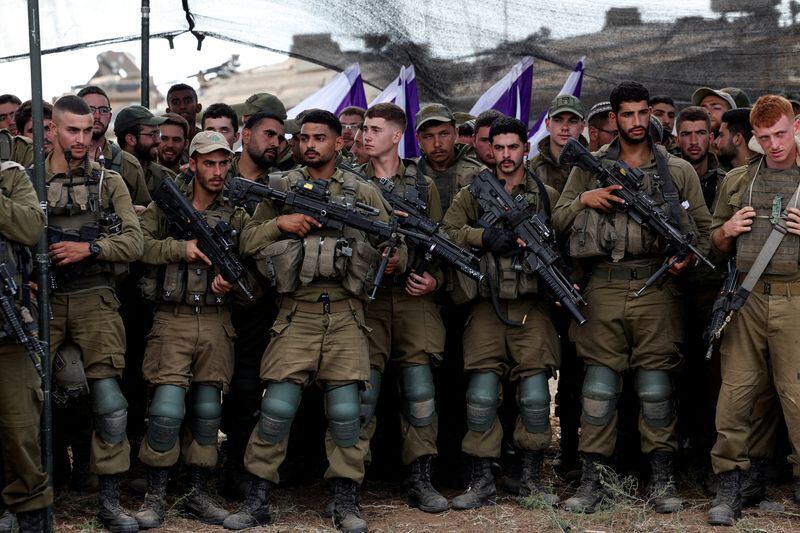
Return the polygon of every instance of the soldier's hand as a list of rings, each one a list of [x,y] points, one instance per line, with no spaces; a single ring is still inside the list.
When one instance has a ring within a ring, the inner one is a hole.
[[[49,256],[52,262],[58,266],[64,266],[69,264],[78,262],[90,256],[89,243],[85,242],[80,242],[62,241],[49,246]]]
[[[605,212],[610,212],[613,208],[613,203],[624,204],[624,200],[612,193],[623,188],[619,185],[611,185],[607,187],[595,189],[583,192],[579,197],[581,204],[587,207]]]
[[[204,262],[211,267],[212,264],[209,258],[198,248],[197,243],[197,239],[194,240],[186,241],[185,254],[185,258],[188,263],[198,262],[200,261]]]
[[[682,272],[687,268],[695,263],[695,258],[694,254],[689,253],[685,259],[672,265],[668,271],[671,275],[678,275]],[[673,259],[675,258],[671,258],[670,261]]]
[[[724,239],[732,239],[737,237],[743,233],[751,231],[754,217],[756,217],[756,212],[754,208],[750,206],[746,206],[738,211],[726,222],[721,227]]]
[[[232,284],[225,280],[222,276],[217,274],[212,281],[212,285],[211,287],[212,291],[215,295],[222,296],[226,294],[233,288],[233,284]]]
[[[400,257],[396,248],[392,252],[392,254],[389,258],[385,272],[387,274],[395,274],[400,273],[399,267]],[[383,253],[384,255],[389,251],[386,248]]]
[[[312,217],[304,214],[279,215],[276,220],[278,227],[282,232],[294,234],[303,237],[310,232],[312,228],[318,228],[322,227],[322,224]]]
[[[438,285],[437,280],[429,272],[424,272],[421,276],[414,272],[412,272],[407,276],[406,291],[409,295],[416,296],[421,296],[435,291]]]
[[[800,235],[800,209],[794,208],[787,208],[787,217],[786,226],[788,232],[796,235]]]
[[[147,206],[139,205],[133,205],[133,208],[136,215],[138,215],[145,211],[146,207]]]

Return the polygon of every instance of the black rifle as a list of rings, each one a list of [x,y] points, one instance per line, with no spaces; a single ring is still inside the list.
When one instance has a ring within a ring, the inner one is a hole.
[[[672,259],[668,260],[646,280],[642,288],[634,293],[639,296],[652,285],[675,264],[681,262],[691,253],[710,268],[714,270],[714,264],[692,244],[696,237],[691,234],[684,235],[676,225],[680,221],[673,220],[643,189],[643,175],[640,170],[631,168],[622,161],[616,161],[609,169],[576,140],[570,139],[565,145],[559,157],[559,163],[578,167],[591,173],[603,187],[618,185],[623,188],[613,191],[614,195],[624,200],[624,204],[615,203],[616,209],[626,211],[634,221],[649,228],[662,238],[673,255]]]
[[[703,336],[708,344],[707,352],[705,356],[706,360],[710,360],[712,356],[715,342],[720,338],[723,330],[730,321],[733,313],[742,307],[746,300],[746,295],[742,295],[737,292],[737,285],[739,274],[735,258],[731,258],[728,262],[727,267],[727,273],[722,286],[713,306],[709,325]]]
[[[22,314],[16,305],[15,301],[18,297],[19,289],[7,264],[3,261],[0,265],[0,309],[4,318],[6,331],[16,342],[24,347],[41,379],[45,374],[41,363],[49,361],[42,344],[37,337],[29,333],[25,325]],[[9,246],[4,242],[0,242],[0,249]],[[33,321],[32,316],[29,322]]]
[[[579,325],[585,324],[586,319],[579,309],[579,305],[586,305],[585,301],[561,269],[565,266],[559,253],[556,238],[543,213],[533,213],[531,207],[523,197],[512,198],[506,191],[502,182],[490,171],[484,169],[472,182],[469,186],[470,191],[479,203],[483,213],[478,223],[485,228],[492,227],[496,222],[501,222],[514,232],[517,237],[525,243],[525,247],[520,250],[522,262],[520,266],[523,272],[536,274],[540,280],[562,306],[570,312]]]
[[[248,299],[252,301],[254,297],[246,278],[246,269],[236,254],[236,248],[232,239],[235,233],[228,223],[221,221],[212,229],[201,213],[196,209],[180,191],[172,179],[165,179],[153,195],[153,200],[165,215],[170,225],[176,230],[180,238],[196,239],[198,248],[205,254],[227,282],[237,284]]]

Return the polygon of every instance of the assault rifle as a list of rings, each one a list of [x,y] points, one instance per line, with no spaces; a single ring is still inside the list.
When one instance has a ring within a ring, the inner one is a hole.
[[[715,342],[720,338],[723,330],[731,320],[733,312],[742,307],[746,300],[746,295],[743,296],[737,292],[737,285],[739,274],[735,258],[731,258],[728,262],[727,267],[727,273],[722,286],[718,295],[714,302],[709,325],[703,336],[708,343],[708,347],[705,359],[710,360],[712,355]]]
[[[624,210],[637,223],[648,227],[664,240],[673,256],[646,280],[642,288],[634,293],[639,297],[647,288],[651,286],[675,264],[685,260],[690,253],[713,270],[715,265],[693,244],[695,236],[691,234],[684,235],[676,225],[679,221],[673,220],[643,189],[643,175],[640,170],[631,168],[622,161],[616,161],[611,168],[607,168],[601,162],[576,140],[570,139],[565,145],[559,157],[559,163],[578,167],[591,173],[603,187],[618,185],[623,188],[613,191],[614,195],[624,200],[624,205],[615,204],[617,209]]]
[[[526,273],[534,273],[562,306],[570,312],[578,325],[583,325],[587,320],[578,307],[587,303],[561,270],[564,265],[559,253],[555,235],[549,226],[544,214],[532,212],[531,207],[523,197],[512,198],[505,189],[504,184],[490,171],[484,169],[472,182],[469,186],[470,191],[479,203],[483,212],[479,224],[487,229],[499,221],[507,225],[526,246],[520,250],[522,254],[521,270]]]
[[[164,213],[170,225],[178,231],[180,238],[187,238],[196,239],[198,248],[205,254],[227,282],[237,284],[248,299],[252,300],[254,296],[246,278],[246,269],[236,254],[235,246],[232,239],[235,233],[228,223],[221,221],[212,229],[199,211],[193,207],[186,197],[182,194],[172,179],[165,179],[153,195],[153,200]]]

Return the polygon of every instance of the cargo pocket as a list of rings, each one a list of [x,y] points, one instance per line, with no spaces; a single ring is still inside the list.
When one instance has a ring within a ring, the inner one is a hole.
[[[347,267],[345,275],[342,282],[342,287],[350,294],[356,297],[362,297],[368,292],[372,290],[377,269],[380,260],[381,254],[367,242],[364,240],[354,240],[352,243],[352,255],[347,263]]]
[[[237,336],[234,326],[230,323],[226,323],[222,325],[229,342],[229,348],[227,352],[223,357],[218,357],[220,378],[224,390],[227,391],[232,378],[234,366],[234,342]]]
[[[611,218],[595,209],[584,208],[576,217],[571,227],[568,245],[570,257],[578,259],[605,256],[615,247],[617,237]]]
[[[292,316],[292,311],[289,309],[280,309],[279,313],[270,329],[270,336],[273,340],[283,336],[287,333],[287,330],[291,324]]]
[[[258,271],[266,278],[270,286],[274,286],[279,294],[293,293],[299,285],[299,275],[304,256],[303,249],[303,241],[295,239],[286,239],[274,243],[262,249],[255,257]]]

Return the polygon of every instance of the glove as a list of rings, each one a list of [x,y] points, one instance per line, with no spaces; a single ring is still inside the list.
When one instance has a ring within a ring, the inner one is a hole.
[[[515,250],[519,247],[516,235],[513,231],[507,229],[497,228],[488,228],[483,231],[482,244],[483,248],[488,250],[497,255],[505,255]]]

